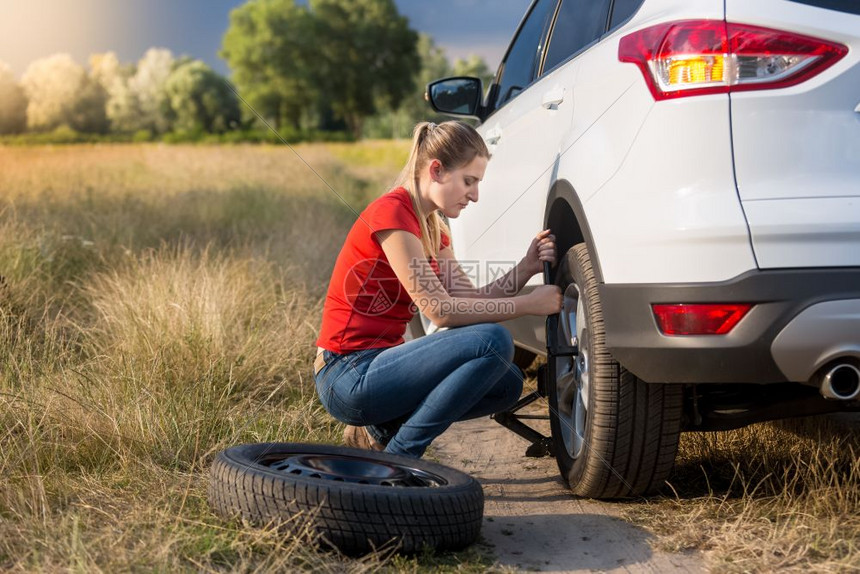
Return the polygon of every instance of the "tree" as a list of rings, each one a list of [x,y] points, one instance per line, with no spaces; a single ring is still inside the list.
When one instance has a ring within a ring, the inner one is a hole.
[[[222,132],[237,127],[240,120],[240,112],[237,99],[234,92],[223,78],[201,61],[191,61],[181,65],[173,71],[166,81],[164,88],[165,97],[171,111],[174,129],[181,131],[190,131]]]
[[[95,54],[90,57],[91,78],[102,86],[106,93],[106,114],[112,131],[130,133],[145,128],[139,100],[136,92],[130,87],[130,80],[135,72],[134,66],[122,66],[114,52],[108,52],[103,54]]]
[[[399,107],[407,111],[414,119],[413,124],[431,117],[434,113],[424,98],[426,87],[430,82],[451,75],[450,65],[444,50],[436,45],[433,39],[429,35],[423,34],[419,37],[418,50],[420,61],[415,89],[400,100]],[[413,126],[407,126],[410,134]]]
[[[233,80],[243,97],[266,118],[280,125],[287,123],[297,128],[301,127],[301,120],[312,110],[322,117],[330,111],[347,124],[356,136],[360,136],[362,120],[376,111],[380,103],[395,104],[413,88],[413,77],[420,65],[416,49],[417,34],[409,28],[407,20],[398,13],[393,0],[310,0],[308,7],[289,0],[252,0],[231,13],[230,26],[224,38],[221,54],[233,70]]]
[[[124,132],[129,133],[141,130],[148,129],[141,108],[137,93],[133,91],[129,83],[129,78],[119,77],[114,82],[108,92],[108,97],[106,105],[106,114],[111,124],[111,129],[116,132]],[[150,120],[149,125],[167,125],[160,119],[156,118],[154,121]]]
[[[476,77],[482,80],[484,89],[488,88],[494,77],[494,72],[490,70],[485,61],[478,55],[473,54],[465,59],[458,58],[453,64],[453,76],[465,76]]]
[[[371,137],[390,137],[399,138],[410,137],[415,124],[421,121],[444,121],[444,116],[434,113],[424,98],[426,86],[432,81],[452,75],[450,64],[444,50],[436,45],[432,37],[426,34],[420,34],[417,45],[420,62],[414,89],[392,105],[380,104],[380,111],[366,122],[365,133]]]
[[[424,98],[426,87],[432,81],[452,76],[470,76],[482,79],[484,88],[488,88],[493,78],[493,74],[482,58],[474,54],[465,59],[457,59],[452,67],[444,50],[436,45],[430,36],[421,34],[418,41],[418,51],[421,62],[415,89],[401,99],[396,107],[382,106],[380,112],[368,120],[365,131],[370,137],[409,137],[415,124],[420,121],[431,121],[440,122],[451,118],[434,112]]]
[[[419,71],[420,61],[416,48],[418,36],[409,26],[407,19],[399,14],[393,0],[310,0],[309,5],[313,18],[319,63],[314,68],[315,84],[320,87],[336,115],[344,119],[356,137],[360,137],[363,119],[376,112],[380,101],[396,108],[400,100],[414,89],[414,76]]]
[[[79,65],[67,54],[58,54],[53,56],[33,62],[22,77],[22,84],[29,101],[27,109],[27,121],[30,128],[37,130],[51,130],[64,124],[81,132],[104,132],[107,128],[107,119],[105,115],[105,104],[106,94],[100,85],[88,77],[83,67]]]
[[[18,84],[10,67],[0,60],[0,134],[20,133],[26,128],[26,118],[27,100],[22,87]]]
[[[100,53],[92,54],[89,59],[90,69],[90,77],[107,91],[116,79],[120,78],[120,72],[121,66],[119,60],[114,52]]]
[[[293,0],[253,0],[231,12],[229,28],[225,34],[220,54],[227,62],[233,73],[232,79],[243,98],[260,114],[277,128],[287,124],[299,129],[303,115],[318,100],[319,90],[312,78],[316,50],[310,13],[305,6],[297,6]]]
[[[172,54],[168,49],[150,48],[138,63],[136,73],[128,81],[128,88],[132,94],[123,94],[124,102],[121,108],[126,105],[133,107],[135,98],[139,114],[139,122],[138,129],[147,129],[155,133],[164,133],[170,129],[170,123],[164,112],[168,110],[164,88],[168,78],[175,67],[175,62]]]

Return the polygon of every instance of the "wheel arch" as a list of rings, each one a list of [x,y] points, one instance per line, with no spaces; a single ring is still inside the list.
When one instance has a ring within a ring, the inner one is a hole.
[[[579,243],[585,243],[591,260],[593,269],[598,283],[604,283],[598,254],[583,206],[571,183],[563,179],[559,179],[552,186],[547,197],[545,214],[544,218],[545,228],[551,229],[556,238],[557,254],[560,259],[570,248]],[[552,271],[552,279],[554,283],[557,268]]]

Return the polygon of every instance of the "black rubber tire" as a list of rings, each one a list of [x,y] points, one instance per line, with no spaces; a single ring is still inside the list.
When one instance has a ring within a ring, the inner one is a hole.
[[[226,519],[242,518],[254,525],[279,524],[289,535],[299,535],[308,530],[324,545],[332,546],[348,554],[361,554],[396,544],[399,552],[415,553],[426,547],[442,550],[459,550],[477,540],[483,516],[483,492],[479,483],[467,474],[429,461],[339,446],[293,443],[261,443],[236,446],[221,452],[212,464],[209,488],[209,501],[216,514]],[[398,466],[413,469],[440,478],[446,484],[430,486],[395,486],[344,481],[314,473],[274,469],[270,466],[296,455],[318,455],[333,460]]]
[[[556,281],[563,293],[573,283],[578,288],[586,318],[581,347],[586,349],[588,381],[586,414],[582,417],[572,417],[583,421],[583,440],[578,457],[568,450],[562,437],[559,413],[558,380],[549,380],[547,392],[550,400],[550,418],[556,457],[561,475],[574,493],[583,497],[607,499],[646,495],[662,485],[672,469],[677,451],[681,426],[683,388],[679,385],[655,384],[644,383],[613,359],[605,345],[605,334],[598,288],[586,244],[578,244],[571,248],[560,263]],[[564,365],[564,358],[557,358],[557,374]],[[559,342],[564,337],[559,326]]]

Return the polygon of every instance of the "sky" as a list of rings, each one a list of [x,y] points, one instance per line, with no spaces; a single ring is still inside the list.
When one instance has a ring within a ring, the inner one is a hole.
[[[245,0],[0,0],[0,57],[19,78],[32,61],[61,52],[69,53],[79,63],[86,64],[90,54],[114,50],[122,62],[136,62],[150,46],[168,48],[177,56],[186,55],[202,60],[222,74],[228,75],[229,69],[217,54],[233,8],[244,4]],[[395,0],[400,12],[408,18],[413,29],[430,34],[452,59],[474,53],[484,57],[491,69],[496,68],[515,29],[532,0]]]

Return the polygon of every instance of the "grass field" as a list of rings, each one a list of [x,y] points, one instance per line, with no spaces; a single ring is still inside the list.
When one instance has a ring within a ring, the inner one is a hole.
[[[676,466],[662,495],[645,504],[627,505],[623,513],[630,519],[657,534],[657,547],[669,551],[702,550],[712,572],[860,572],[860,437],[858,419],[854,417],[847,421],[836,419],[801,419],[753,426],[731,432],[683,434]]]
[[[0,570],[47,571],[257,571],[303,569],[322,571],[483,571],[493,564],[477,550],[446,556],[344,558],[315,551],[271,532],[222,522],[207,511],[205,477],[214,454],[231,444],[272,440],[338,442],[340,429],[315,400],[310,367],[325,289],[336,254],[357,211],[388,187],[408,154],[405,142],[298,145],[299,157],[286,147],[117,145],[0,148]],[[855,434],[815,427],[801,433],[774,425],[760,425],[740,432],[685,436],[676,471],[662,498],[620,506],[630,519],[654,530],[661,548],[703,550],[715,571],[769,571],[782,568],[852,571],[860,564],[860,447]]]

